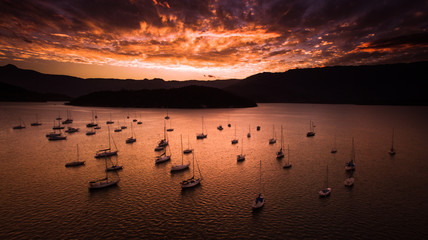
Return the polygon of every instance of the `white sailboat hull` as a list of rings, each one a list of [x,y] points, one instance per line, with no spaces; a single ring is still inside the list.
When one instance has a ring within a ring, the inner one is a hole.
[[[108,167],[107,166],[106,171],[114,171],[123,169],[123,166],[114,165],[110,167]]]
[[[187,188],[195,187],[195,186],[199,185],[202,179],[192,179],[194,178],[186,180],[185,180],[181,182],[181,187],[182,189]]]
[[[119,151],[104,151],[106,152],[101,152],[96,154],[95,157],[96,158],[110,157],[111,156],[117,155],[117,152]]]
[[[259,196],[261,197],[257,197],[255,201],[253,202],[252,207],[253,210],[258,209],[264,206],[265,200],[263,195]]]
[[[319,196],[321,197],[325,197],[329,196],[332,190],[331,188],[326,188],[320,191],[319,192]]]
[[[171,160],[171,156],[160,156],[156,158],[155,162],[156,164],[165,162]]]
[[[104,179],[106,180],[96,181],[89,182],[89,189],[97,189],[109,187],[117,184],[120,180],[120,179],[115,180],[111,181],[108,180],[108,179]]]
[[[346,187],[350,187],[353,186],[354,182],[354,178],[347,178],[346,180],[345,178],[344,184]]]
[[[172,172],[186,170],[184,169],[188,169],[190,164],[180,164],[178,165],[174,165],[172,166],[170,171]]]
[[[346,171],[351,171],[355,170],[355,165],[349,166],[351,165],[346,165],[345,168]]]
[[[292,164],[291,163],[287,163],[282,167],[285,168],[291,168]]]

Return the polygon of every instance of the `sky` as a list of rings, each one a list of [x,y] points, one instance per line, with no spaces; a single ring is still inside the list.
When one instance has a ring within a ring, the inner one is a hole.
[[[0,0],[0,65],[13,64],[19,67],[52,74],[63,74],[86,78],[113,78],[128,79],[161,78],[167,80],[188,80],[192,79],[207,80],[236,78],[240,79],[262,72],[283,72],[290,69],[345,65],[365,65],[428,61],[428,1],[412,0],[285,0],[21,0]]]

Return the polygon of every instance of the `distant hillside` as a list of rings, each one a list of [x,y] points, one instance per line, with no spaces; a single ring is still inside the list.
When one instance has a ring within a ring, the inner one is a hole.
[[[145,90],[131,91],[127,90],[117,91],[108,91],[96,92],[76,98],[69,103],[70,105],[85,106],[125,107],[159,108],[228,108],[251,107],[258,106],[255,102],[251,101],[216,88],[197,86],[189,86],[187,87],[168,89]]]
[[[64,95],[56,94],[44,94],[38,93],[8,84],[0,82],[0,101],[21,102],[34,102],[57,101],[66,101],[70,100],[70,98]]]
[[[258,102],[283,102],[306,103],[327,103],[370,104],[411,105],[428,105],[428,97],[426,85],[427,80],[428,62],[422,62],[418,63],[365,66],[344,66],[304,69],[296,69],[281,73],[262,73],[251,76],[235,84],[225,88],[225,90]]]
[[[26,70],[20,69],[13,65],[10,64],[5,66],[0,67],[0,82],[6,83],[26,89],[43,93],[58,93],[67,95],[72,97],[76,97],[99,91],[139,90],[142,89],[163,89],[178,88],[186,86],[194,85],[210,87],[224,88],[239,81],[235,79],[227,80],[203,81],[194,80],[184,81],[165,81],[161,79],[156,79],[150,80],[146,79],[142,80],[134,80],[104,79],[98,78],[86,79],[62,75],[43,74],[32,70]]]
[[[342,66],[318,68],[296,69],[280,73],[262,73],[254,75],[242,80],[232,79],[228,80],[206,81],[191,80],[187,81],[165,81],[161,79],[145,80],[92,79],[85,79],[61,75],[49,75],[30,70],[23,70],[11,65],[0,67],[0,81],[34,91],[45,93],[52,92],[76,97],[99,91],[139,90],[144,89],[171,89],[194,85],[218,88],[256,102],[322,103],[345,104],[379,104],[402,105],[428,105],[428,96],[425,92],[425,85],[428,66],[428,62],[420,62],[418,63],[364,66]]]

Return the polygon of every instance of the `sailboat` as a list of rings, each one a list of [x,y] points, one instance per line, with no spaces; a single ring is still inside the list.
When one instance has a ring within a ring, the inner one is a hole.
[[[54,125],[52,129],[55,130],[65,129],[64,128],[64,126],[61,126],[61,123],[58,119],[58,125],[55,125],[55,121],[54,120]]]
[[[252,205],[252,208],[253,210],[258,209],[264,206],[265,200],[264,195],[261,193],[259,193]],[[260,163],[260,189],[262,189],[261,172],[261,160]]]
[[[69,162],[65,164],[65,167],[71,167],[80,166],[85,164],[85,161],[80,161],[79,158],[79,152],[78,143],[77,145],[77,160],[75,161]]]
[[[88,136],[95,135],[96,134],[96,130],[95,132],[94,128],[91,128],[90,130],[86,132],[87,137]]]
[[[235,138],[231,140],[231,144],[237,144],[238,143],[238,139],[236,137],[236,123],[235,126]]]
[[[347,171],[351,171],[355,170],[355,155],[354,142],[354,138],[352,138],[352,143],[351,160],[347,163],[345,165],[345,170]]]
[[[171,170],[169,171],[174,172],[184,170],[189,168],[190,163],[186,164],[183,163],[183,148],[182,135],[180,135],[181,139],[181,164],[176,164],[171,166]]]
[[[126,139],[126,143],[132,143],[136,142],[136,138],[133,136],[136,134],[134,134],[132,122],[131,123],[131,130],[132,136]]]
[[[55,119],[59,121],[60,120],[62,120],[62,117],[60,115],[60,111],[58,111],[58,115],[59,114],[57,118]]]
[[[79,128],[69,127],[68,126],[67,130],[64,131],[67,133],[74,133],[79,131]]]
[[[171,118],[168,116],[168,110],[167,110],[165,118],[167,120]]]
[[[71,119],[71,114],[67,108],[67,119],[63,121],[62,120],[62,124],[71,124],[73,121],[72,117]]]
[[[223,131],[223,128],[221,124],[216,128],[221,131],[222,129]]]
[[[57,130],[56,128],[53,133],[48,133],[50,134],[46,136],[48,136],[48,140],[52,141],[61,140],[66,140],[67,136],[63,135],[62,136],[61,129],[58,129],[59,131],[59,133],[56,133],[55,130]]]
[[[168,132],[174,131],[174,130],[171,125],[172,124],[172,120],[168,121],[170,122],[170,128],[167,129]]]
[[[307,137],[310,137],[315,136],[314,127],[315,129],[315,127],[312,121],[310,121],[310,126],[309,124],[310,129],[309,127],[309,132],[307,132]]]
[[[51,138],[49,137],[56,136],[60,136],[61,134],[61,132],[57,133],[54,129],[54,131],[46,134],[46,137]]]
[[[167,135],[166,136],[166,131],[165,120],[164,123],[164,138],[159,141],[158,145],[155,149],[155,151],[160,151],[164,149],[168,144]]]
[[[394,147],[394,128],[393,130],[392,137],[392,141],[391,148],[389,152],[390,155],[392,156],[396,154]]]
[[[116,185],[120,180],[120,178],[118,178],[114,180],[110,180],[109,178],[108,171],[105,171],[106,175],[107,176],[103,179],[96,180],[92,181],[89,182],[89,189],[99,189],[108,187]],[[105,164],[107,170],[107,161],[105,158]]]
[[[33,126],[39,126],[43,124],[38,121],[38,116],[36,113],[36,122],[31,123],[30,125]]]
[[[123,166],[122,165],[118,165],[118,157],[116,157],[116,163],[109,167],[106,167],[106,171],[115,171],[123,169]]]
[[[171,160],[171,152],[170,155],[166,155],[168,147],[169,146],[166,146],[165,151],[160,155],[156,157],[155,163],[157,164],[165,162]]]
[[[143,124],[142,123],[142,122],[143,121],[139,120],[137,123],[139,125]],[[140,118],[141,120],[141,115],[140,113]]]
[[[113,124],[114,122],[113,120],[112,122],[111,116],[111,112],[110,114],[110,120],[106,121],[106,124]]]
[[[202,133],[198,134],[197,134],[196,138],[198,139],[202,139],[207,138],[207,134],[204,134],[204,117],[202,117]]]
[[[190,148],[190,143],[189,134],[188,136],[188,145],[187,149],[183,150],[184,155],[185,154],[188,154],[193,152],[193,149]]]
[[[16,129],[22,129],[26,128],[25,124],[20,118],[20,122],[19,125],[14,126],[11,128]]]
[[[52,141],[61,140],[66,140],[67,136],[62,135],[60,131],[59,135],[55,134],[56,135],[50,135],[48,138],[48,140]]]
[[[334,145],[331,151],[332,155],[333,154],[337,153],[336,142],[336,136],[334,139]]]
[[[321,197],[325,197],[329,196],[332,190],[332,189],[328,187],[328,165],[327,163],[326,170],[326,187],[323,189],[319,191],[319,196]]]
[[[275,128],[273,124],[273,138],[269,139],[269,144],[273,144],[276,143],[275,132]]]
[[[92,111],[92,117],[91,122],[86,125],[87,128],[95,127],[98,126],[98,125],[99,124],[95,123],[94,118],[94,111]]]
[[[344,183],[345,187],[352,187],[354,183],[354,180],[353,173],[351,170],[350,176],[344,180]]]
[[[115,144],[116,150],[117,151],[112,151],[111,148],[111,140],[109,128],[108,129],[108,134],[109,148],[105,149],[98,150],[95,155],[95,158],[99,158],[108,157],[112,156],[117,155],[118,151],[116,146]],[[114,143],[114,140],[113,141]]]
[[[237,160],[238,162],[243,161],[245,160],[245,156],[247,155],[243,154],[243,138],[241,144],[242,145],[241,148],[241,154],[239,155],[237,155]]]
[[[250,138],[251,136],[251,129],[249,124],[249,132],[247,134],[247,138]]]
[[[118,126],[115,130],[114,128],[114,132],[121,132],[122,131],[122,127],[121,129],[120,124],[118,120]]]
[[[121,129],[124,130],[122,129],[127,129],[126,122],[126,118],[124,121],[125,125],[120,126]],[[128,117],[129,119],[129,116]]]
[[[290,151],[289,145],[286,147],[288,147],[287,152],[287,161],[283,167],[284,168],[290,168],[292,165],[290,161],[290,153],[289,155]]]
[[[193,173],[192,177],[188,179],[181,182],[180,184],[182,189],[190,188],[193,187],[197,186],[202,180],[202,176],[199,167],[198,163],[196,161],[197,165],[199,174],[199,178],[196,178],[195,180],[195,155],[193,152]]]
[[[283,127],[281,124],[281,147],[279,151],[277,153],[277,159],[280,159],[284,157],[284,154],[283,150],[284,146],[283,131]]]

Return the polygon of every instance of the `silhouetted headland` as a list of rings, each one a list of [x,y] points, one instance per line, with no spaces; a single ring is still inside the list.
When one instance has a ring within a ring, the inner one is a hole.
[[[96,92],[76,98],[69,103],[70,105],[85,106],[118,107],[160,108],[231,108],[254,107],[258,106],[255,102],[246,99],[216,88],[197,86],[189,86],[180,88],[168,89],[143,90],[133,91],[126,90],[118,91],[106,91]]]
[[[61,94],[49,93],[39,93],[32,91],[27,90],[23,88],[18,87],[8,84],[0,82],[0,101],[19,102],[35,102],[58,101],[67,101],[71,99],[70,97]]]

